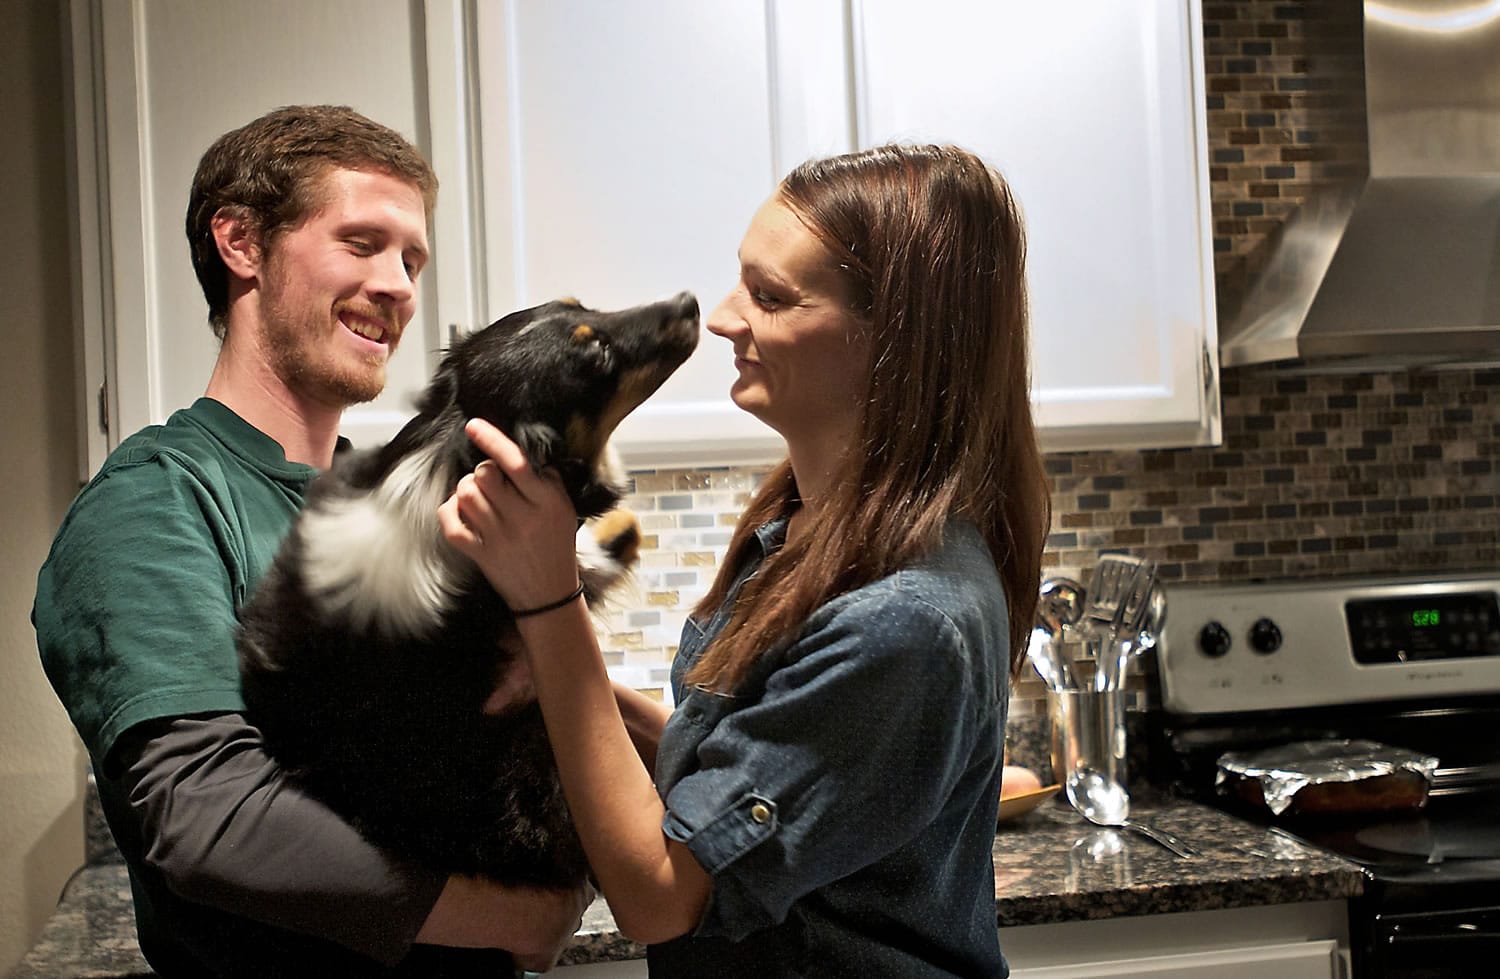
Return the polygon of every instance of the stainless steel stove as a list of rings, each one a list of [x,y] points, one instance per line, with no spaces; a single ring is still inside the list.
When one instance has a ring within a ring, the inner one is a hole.
[[[1167,624],[1157,650],[1157,695],[1148,716],[1149,770],[1155,783],[1265,823],[1360,864],[1366,876],[1365,896],[1351,904],[1350,932],[1357,979],[1403,979],[1489,975],[1500,960],[1500,574],[1392,577],[1207,586],[1167,586]],[[1273,817],[1220,794],[1215,784],[1220,754],[1322,738],[1362,738],[1435,756],[1440,760],[1426,807],[1402,814]]]

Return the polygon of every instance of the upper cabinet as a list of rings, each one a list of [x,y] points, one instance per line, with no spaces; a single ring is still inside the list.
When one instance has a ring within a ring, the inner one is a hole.
[[[1217,346],[1213,290],[1200,5],[1166,0],[971,3],[964,0],[855,0],[850,25],[854,94],[851,105],[860,147],[890,140],[955,142],[975,151],[1003,172],[1022,206],[1027,228],[1034,400],[1046,449],[1110,448],[1203,444],[1218,441]]]
[[[749,218],[775,186],[781,173],[807,153],[805,135],[790,131],[777,94],[789,72],[778,50],[779,27],[761,0],[480,4],[476,24],[478,123],[483,148],[484,228],[489,236],[485,267],[490,316],[566,294],[598,309],[631,306],[689,289],[697,295],[705,317],[738,276],[737,248]],[[785,450],[776,434],[734,406],[727,395],[734,372],[729,344],[705,332],[693,357],[621,425],[613,441],[629,466],[723,463],[777,459]],[[838,63],[838,33],[829,31],[830,49],[820,57],[825,71]],[[823,81],[804,88],[825,99]],[[840,106],[831,103],[825,112],[836,121]]]
[[[1047,449],[1198,445],[1219,438],[1199,4],[1081,0],[1053,3],[878,0],[677,0],[670,2],[481,5],[476,25],[477,77],[491,314],[565,293],[595,305],[631,304],[691,287],[708,310],[735,282],[737,244],[749,217],[785,172],[804,159],[895,140],[952,142],[970,148],[1000,168],[1014,188],[1027,220],[1035,402]],[[629,464],[757,462],[780,454],[780,441],[726,397],[735,373],[727,342],[707,335],[689,363],[622,425],[616,441]]]
[[[89,430],[89,469],[118,439],[200,394],[216,353],[181,231],[190,177],[201,152],[217,135],[279,104],[344,102],[408,135],[432,160],[442,182],[421,306],[380,400],[348,413],[345,433],[365,444],[395,431],[453,331],[479,327],[513,309],[568,294],[601,309],[635,304],[692,289],[707,313],[736,279],[738,242],[751,215],[788,169],[805,159],[897,139],[959,143],[993,162],[1010,181],[1027,218],[1035,399],[1047,449],[1205,444],[1219,435],[1198,2],[1082,0],[1052,3],[873,0],[696,0],[521,2],[373,0],[70,0],[77,164],[81,323],[88,397],[110,410],[110,434]],[[729,402],[734,369],[727,342],[706,333],[694,358],[622,426],[616,441],[630,467],[764,462],[781,454],[780,438]]]

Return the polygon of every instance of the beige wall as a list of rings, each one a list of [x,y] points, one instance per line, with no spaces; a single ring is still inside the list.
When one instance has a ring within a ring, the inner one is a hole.
[[[81,802],[84,755],[39,666],[29,615],[37,570],[77,482],[76,423],[67,225],[62,54],[58,4],[47,0],[0,0],[0,92],[0,132],[6,135],[0,159],[0,427],[0,592],[0,974],[8,973],[36,937],[68,876],[83,860]]]

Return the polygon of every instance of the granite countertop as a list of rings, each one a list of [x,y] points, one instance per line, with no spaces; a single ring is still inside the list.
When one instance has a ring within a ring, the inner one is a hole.
[[[998,924],[1003,927],[1140,915],[1347,899],[1360,895],[1364,876],[1357,865],[1211,807],[1138,789],[1132,795],[1131,818],[1170,832],[1199,851],[1197,856],[1187,860],[1134,833],[1099,828],[1087,823],[1059,795],[1017,820],[1000,824],[994,847]]]
[[[1362,878],[1358,867],[1206,806],[1137,791],[1131,815],[1173,833],[1198,849],[1200,856],[1184,860],[1140,836],[1092,827],[1057,797],[998,828],[994,848],[998,924],[1003,927],[1148,914],[1346,899],[1360,894]],[[39,942],[22,962],[12,979],[45,979],[68,976],[121,977],[151,975],[136,946],[127,873],[119,862],[86,865],[69,883]],[[602,900],[594,902],[563,964],[639,958],[644,948],[620,936]]]

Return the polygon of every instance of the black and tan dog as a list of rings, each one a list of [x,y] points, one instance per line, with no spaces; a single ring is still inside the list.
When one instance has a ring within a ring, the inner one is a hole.
[[[691,293],[622,312],[596,312],[566,300],[517,312],[458,342],[447,352],[418,405],[419,414],[385,447],[343,454],[315,483],[276,559],[241,616],[239,643],[242,688],[250,716],[279,762],[374,842],[419,858],[443,872],[478,873],[509,883],[570,886],[585,878],[586,863],[566,810],[538,707],[532,702],[494,714],[484,708],[518,653],[511,614],[475,567],[442,539],[437,508],[482,458],[463,431],[467,418],[484,417],[516,441],[536,466],[556,466],[582,520],[612,511],[622,494],[606,469],[606,440],[622,418],[652,393],[690,354],[698,340],[698,306]],[[625,574],[640,540],[636,521],[604,518],[597,548],[580,532],[580,570],[590,604]]]

